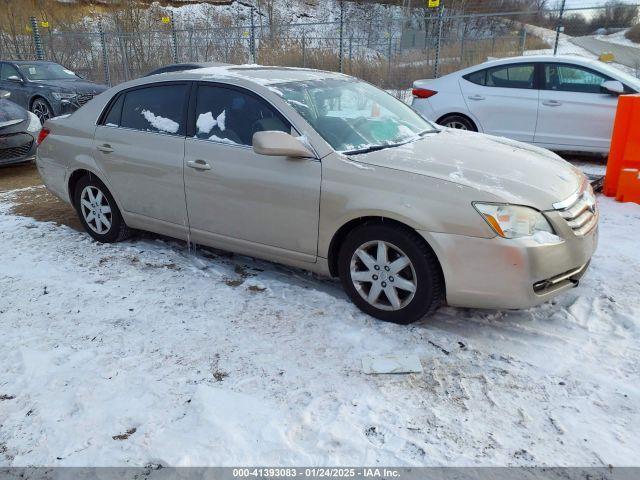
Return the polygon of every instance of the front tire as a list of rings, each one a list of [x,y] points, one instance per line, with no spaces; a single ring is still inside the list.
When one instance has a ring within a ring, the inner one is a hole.
[[[36,98],[32,103],[31,108],[31,112],[35,114],[39,119],[42,125],[47,120],[54,117],[54,113],[52,108],[46,100],[42,98]]]
[[[106,243],[114,243],[128,238],[131,233],[122,216],[111,194],[104,184],[94,176],[84,176],[78,182],[75,188],[74,205],[83,226],[89,235],[99,242]]]
[[[408,324],[433,313],[442,303],[444,296],[444,283],[438,261],[431,249],[418,235],[408,229],[400,227],[375,224],[357,227],[348,235],[341,248],[338,261],[339,274],[344,289],[354,303],[364,312],[384,321],[400,324]]]

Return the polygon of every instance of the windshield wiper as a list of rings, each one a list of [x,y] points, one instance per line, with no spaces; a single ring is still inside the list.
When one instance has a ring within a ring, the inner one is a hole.
[[[392,147],[400,145],[401,144],[391,144],[387,145],[375,145],[367,147],[362,149],[354,150],[343,152],[343,154],[348,155],[354,155],[368,153],[381,150]]]

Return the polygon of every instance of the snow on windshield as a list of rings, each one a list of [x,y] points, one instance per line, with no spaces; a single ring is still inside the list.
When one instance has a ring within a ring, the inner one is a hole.
[[[155,129],[160,131],[174,134],[178,132],[179,127],[178,123],[170,119],[156,115],[150,111],[145,109],[141,113],[144,117]]]

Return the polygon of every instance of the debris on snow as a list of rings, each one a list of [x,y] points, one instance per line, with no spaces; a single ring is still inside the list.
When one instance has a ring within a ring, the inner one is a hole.
[[[363,370],[365,374],[393,374],[416,373],[422,373],[423,371],[419,357],[415,355],[386,355],[384,356],[369,356],[362,359]]]

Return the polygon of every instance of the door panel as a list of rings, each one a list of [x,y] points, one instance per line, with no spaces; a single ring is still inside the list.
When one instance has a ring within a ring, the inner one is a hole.
[[[200,84],[197,89],[189,134],[185,143],[185,189],[192,238],[197,242],[221,246],[228,249],[230,245],[250,254],[254,251],[264,256],[296,253],[299,260],[312,262],[316,259],[321,175],[321,163],[315,159],[297,159],[259,155],[254,152],[251,146],[254,133],[267,130],[292,131],[291,125],[273,106],[257,95],[243,88],[208,84]],[[254,246],[247,251],[247,245]]]
[[[609,78],[599,73],[583,67],[563,64],[546,64],[544,72],[544,88],[540,93],[539,119],[534,141],[538,143],[554,145],[558,148],[584,147],[608,152],[617,104],[617,97],[601,91],[600,85]]]
[[[169,82],[130,89],[118,95],[111,103],[95,132],[94,141],[95,156],[105,174],[116,198],[125,211],[143,219],[146,226],[155,221],[158,225],[170,224],[176,227],[171,232],[177,231],[180,237],[186,235],[188,224],[184,186],[184,149],[188,95],[192,84]],[[154,228],[144,227],[156,231],[160,231]]]
[[[192,237],[195,241],[210,242],[213,234],[309,255],[308,261],[314,261],[317,250],[321,165],[316,159],[293,159],[258,155],[249,147],[188,138],[185,144],[185,164],[190,165],[185,168],[185,187]],[[205,164],[211,168],[202,169]]]
[[[94,143],[96,151],[95,155],[114,190],[114,194],[125,211],[186,227],[187,221],[183,179],[184,137],[167,135],[106,126],[97,126]]]
[[[466,103],[471,113],[479,119],[484,133],[506,137],[521,141],[532,142],[534,137],[538,113],[539,90],[534,89],[535,81],[535,64],[511,64],[492,68],[470,74],[460,80],[460,87]]]

